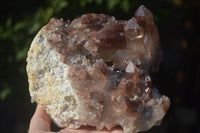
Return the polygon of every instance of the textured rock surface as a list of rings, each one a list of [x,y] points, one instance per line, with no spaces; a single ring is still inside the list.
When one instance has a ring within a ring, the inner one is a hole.
[[[135,13],[135,16],[129,20],[115,20],[115,18],[102,14],[85,14],[71,22],[62,20],[52,19],[47,25],[42,28],[34,39],[29,50],[27,60],[27,70],[30,94],[33,102],[35,101],[41,106],[45,108],[47,112],[59,127],[78,128],[84,125],[94,126],[98,129],[106,128],[110,129],[118,124],[122,127],[125,133],[132,133],[147,130],[161,121],[169,107],[170,101],[166,96],[161,96],[158,91],[151,86],[151,82],[150,73],[158,70],[162,52],[160,48],[158,32],[153,20],[153,16],[151,12],[142,5]]]

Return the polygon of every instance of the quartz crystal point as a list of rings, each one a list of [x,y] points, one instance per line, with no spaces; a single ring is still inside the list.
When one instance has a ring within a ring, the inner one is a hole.
[[[33,102],[35,102],[45,109],[55,123],[60,127],[75,128],[82,126],[92,126],[100,130],[104,128],[110,129],[116,126],[120,125],[123,129],[125,133],[133,133],[147,130],[153,126],[158,125],[166,113],[170,105],[170,101],[168,97],[160,95],[158,91],[151,86],[151,80],[150,73],[158,70],[162,52],[160,47],[158,31],[154,23],[152,13],[142,5],[135,13],[134,17],[129,20],[115,20],[115,18],[102,14],[86,14],[70,22],[52,18],[49,23],[41,29],[34,39],[29,50],[27,60],[27,70],[30,94]]]

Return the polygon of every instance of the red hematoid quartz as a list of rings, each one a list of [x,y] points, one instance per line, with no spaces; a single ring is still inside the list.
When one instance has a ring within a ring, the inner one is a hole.
[[[105,127],[109,129],[118,125],[119,125],[123,128],[125,133],[130,133],[147,130],[153,126],[159,124],[169,108],[170,102],[166,96],[161,96],[158,91],[151,86],[151,82],[150,73],[158,70],[161,59],[162,52],[159,42],[159,36],[157,28],[154,23],[153,16],[151,12],[143,6],[140,6],[138,10],[135,13],[134,17],[129,20],[115,20],[115,18],[102,14],[85,14],[71,22],[62,20],[52,19],[45,28],[45,30],[53,35],[46,39],[50,45],[61,55],[61,61],[70,66],[69,78],[76,94],[83,101],[85,109],[81,115],[84,116],[84,112],[90,112],[91,115],[85,119],[81,119],[75,124],[84,125],[96,126],[98,130]],[[91,73],[91,69],[96,70]]]

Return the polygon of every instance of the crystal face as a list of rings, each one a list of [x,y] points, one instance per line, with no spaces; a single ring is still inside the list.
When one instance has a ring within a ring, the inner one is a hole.
[[[34,39],[29,50],[27,60],[27,70],[29,85],[29,89],[32,101],[37,103],[44,108],[57,125],[61,127],[74,128],[78,128],[81,126],[93,126],[100,130],[104,128],[110,129],[118,125],[122,127],[125,133],[133,133],[147,130],[160,122],[168,110],[170,103],[169,98],[160,94],[156,89],[152,87],[150,73],[158,70],[162,53],[159,42],[159,37],[157,28],[154,23],[152,13],[142,5],[136,12],[134,17],[129,20],[115,20],[115,18],[102,14],[85,14],[71,22],[55,19],[51,19],[49,23],[41,29]]]

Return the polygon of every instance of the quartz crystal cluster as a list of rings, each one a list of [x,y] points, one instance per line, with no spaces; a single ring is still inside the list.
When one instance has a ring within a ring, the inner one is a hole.
[[[52,18],[48,24],[41,29],[34,39],[29,50],[27,60],[27,70],[30,94],[33,102],[36,102],[45,109],[55,123],[60,127],[75,128],[82,126],[92,126],[100,130],[104,128],[110,129],[116,126],[121,126],[125,133],[133,133],[147,130],[153,126],[159,124],[169,108],[170,102],[169,98],[160,94],[156,89],[151,87],[151,80],[150,73],[157,71],[161,60],[162,52],[159,43],[159,37],[157,28],[154,23],[153,16],[151,12],[142,5],[135,13],[134,17],[129,20],[117,20],[113,17],[102,14],[85,14],[71,22]]]

